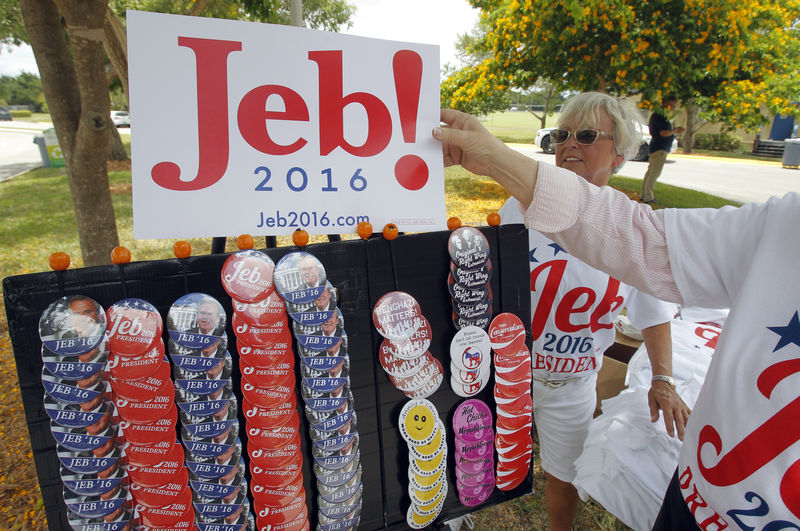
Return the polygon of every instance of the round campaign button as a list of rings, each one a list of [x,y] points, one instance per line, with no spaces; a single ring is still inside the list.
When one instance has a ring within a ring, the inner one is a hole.
[[[423,476],[415,473],[412,466],[408,466],[408,471],[409,485],[413,487],[416,490],[423,492],[437,488],[445,475],[446,467],[443,467],[433,475],[429,476]]]
[[[162,461],[151,466],[141,466],[129,463],[126,468],[128,475],[132,481],[140,485],[150,487],[156,487],[168,483],[179,471],[184,465],[185,454],[182,445],[176,443],[171,452]]]
[[[451,363],[457,367],[468,370],[473,370],[482,366],[490,362],[490,344],[488,334],[481,328],[474,326],[469,326],[459,330],[454,336],[451,342],[450,347]]]
[[[108,355],[108,367],[111,377],[118,380],[140,380],[146,378],[156,372],[159,368],[164,360],[165,347],[162,339],[158,338],[151,350],[139,356],[133,357],[120,356],[112,351]]]
[[[532,416],[530,413],[516,414],[511,414],[498,407],[496,410],[497,416],[496,425],[499,430],[501,428],[513,431],[525,427],[530,428],[532,424]]]
[[[292,252],[280,259],[275,268],[274,275],[274,282],[277,290],[287,303],[298,304],[311,302],[318,298],[326,287],[327,280],[324,265],[314,256],[305,252]]]
[[[420,356],[415,358],[406,360],[393,355],[391,350],[387,345],[388,340],[384,339],[379,350],[379,362],[386,373],[390,376],[398,378],[403,378],[408,377],[419,371],[424,366],[433,362],[433,356],[427,351]]]
[[[128,463],[142,467],[151,467],[166,460],[174,451],[176,444],[175,437],[155,444],[147,446],[134,445],[129,442],[122,447],[128,458]]]
[[[491,306],[493,298],[491,288],[489,284],[481,285],[471,288],[466,287],[460,284],[456,283],[455,279],[450,272],[447,282],[449,293],[454,304],[469,305],[488,301]]]
[[[492,420],[491,410],[484,402],[478,399],[471,399],[463,402],[456,408],[453,418],[453,428],[456,439],[469,443],[493,439]]]
[[[98,474],[98,477],[108,477],[116,471],[120,457],[124,455],[119,448],[113,448],[111,452],[105,456],[95,457],[92,452],[74,452],[58,445],[56,448],[58,457],[62,465],[72,472],[79,474]]]
[[[460,490],[460,486],[472,487],[485,486],[494,482],[494,472],[491,466],[485,470],[473,473],[467,473],[457,468],[456,471],[457,484]]]
[[[281,338],[271,345],[267,347],[260,347],[247,344],[240,338],[237,338],[238,351],[240,356],[240,361],[249,366],[261,368],[268,368],[294,358],[294,353],[292,349],[291,335]]]
[[[411,360],[423,355],[429,348],[432,338],[431,326],[425,317],[421,317],[419,327],[415,330],[411,336],[406,339],[399,340],[385,339],[382,344],[382,348],[386,348],[391,354],[400,359]]]
[[[257,250],[250,249],[237,252],[228,257],[222,267],[221,274],[222,285],[225,290],[233,299],[248,303],[256,303],[266,299],[273,290],[273,274],[275,267],[273,260],[265,253]]]
[[[163,385],[150,399],[142,401],[131,401],[118,396],[115,400],[115,404],[117,408],[120,418],[134,424],[152,424],[159,419],[163,417],[170,409],[175,407],[174,402],[174,397],[175,391],[173,382],[168,378]]]
[[[316,321],[327,315],[327,318],[316,324],[312,324],[308,321],[302,322],[293,319],[292,324],[292,330],[295,335],[312,335],[316,334],[328,336],[341,336],[344,332],[344,318],[341,309],[337,309],[323,312],[305,312]],[[299,314],[293,314],[294,317]]]
[[[494,394],[496,397],[500,397],[508,399],[513,399],[526,393],[530,393],[531,387],[531,380],[516,382],[508,382],[496,376],[495,381],[495,385]]]
[[[289,360],[280,362],[271,367],[263,368],[255,367],[250,365],[241,358],[239,368],[242,375],[246,376],[250,382],[259,382],[259,385],[265,387],[272,387],[283,384],[289,383],[294,375],[294,361],[291,357]]]
[[[162,358],[161,362],[154,373],[144,378],[136,380],[128,380],[116,379],[112,377],[110,381],[111,387],[117,397],[130,401],[141,402],[151,399],[160,393],[170,380],[171,364]]]
[[[420,446],[430,443],[436,437],[436,430],[439,419],[436,409],[433,403],[425,399],[415,399],[407,402],[402,409],[399,416],[399,425],[401,435],[408,444]]]
[[[149,506],[142,504],[138,504],[136,508],[140,521],[141,525],[148,526],[152,528],[168,528],[179,527],[179,523],[184,522],[193,522],[195,518],[194,510],[192,504],[192,496],[191,491],[186,484],[186,491],[181,491],[176,500],[168,504]]]
[[[292,371],[288,381],[271,387],[260,387],[259,384],[250,381],[247,377],[242,376],[241,387],[243,397],[249,402],[254,405],[263,408],[271,408],[289,401],[292,396],[294,396],[295,377]]]
[[[526,393],[514,398],[506,398],[502,396],[495,395],[495,400],[498,410],[502,410],[508,414],[515,414],[519,415],[523,414],[532,415],[532,397],[530,393]]]
[[[266,450],[276,450],[282,448],[299,439],[299,415],[294,415],[286,424],[277,428],[267,429],[248,425],[246,429],[248,438],[254,444]]]
[[[75,493],[66,488],[62,489],[63,498],[65,504],[69,510],[70,516],[74,518],[75,516],[89,520],[98,519],[104,519],[110,515],[114,515],[118,511],[122,513],[128,493],[121,485],[116,488],[99,496],[83,496]]]
[[[226,315],[221,305],[215,298],[203,293],[191,293],[181,297],[173,303],[168,313],[167,320],[167,327],[170,338],[178,344],[189,349],[196,350],[208,349],[217,344],[224,333],[226,322]]]
[[[301,356],[300,361],[301,375],[305,378],[332,377],[343,377],[349,375],[349,356]]]
[[[295,520],[305,509],[307,512],[305,490],[303,490],[297,497],[291,500],[287,504],[275,506],[263,505],[257,510],[257,514],[259,521],[259,528],[264,529],[264,526],[273,526],[287,523]]]
[[[506,351],[506,353],[501,355],[502,354],[495,353],[494,358],[494,364],[497,372],[516,368],[524,363],[531,364],[531,354],[527,347],[523,344],[517,349]]]
[[[444,425],[440,420],[437,424],[435,435],[432,441],[425,445],[416,446],[412,445],[409,446],[409,455],[419,460],[428,461],[435,459],[439,453],[446,453],[447,451]]]
[[[506,471],[498,472],[496,480],[497,489],[504,491],[508,491],[517,487],[529,476],[529,472],[527,468],[523,467],[512,471]]]
[[[497,365],[495,366],[497,380],[505,385],[522,382],[526,382],[530,384],[532,377],[532,370],[530,360],[530,358],[528,358],[517,366]]]
[[[457,379],[455,375],[451,374],[450,385],[453,392],[462,397],[468,398],[476,395],[483,390],[487,383],[489,377],[480,377],[472,383],[464,383]]]
[[[428,383],[417,389],[410,391],[403,391],[403,394],[410,399],[414,399],[427,398],[437,391],[444,379],[443,372],[437,371],[435,375],[429,380]],[[437,359],[435,362],[441,366]]]
[[[491,319],[491,312],[487,315],[481,316],[474,318],[468,318],[460,316],[453,311],[452,314],[452,320],[455,328],[459,330],[466,327],[473,326],[483,329],[487,328]]]
[[[279,320],[269,327],[258,327],[247,324],[238,314],[234,313],[232,320],[232,326],[237,338],[246,344],[256,347],[268,347],[273,345],[279,341],[285,341],[290,337],[291,333],[285,320]]]
[[[337,313],[341,313],[338,308],[322,311],[318,311],[314,305],[309,310],[300,312],[289,313],[289,315],[295,323],[303,327],[318,327],[333,317]]]
[[[301,475],[297,480],[286,485],[274,488],[268,487],[255,482],[251,482],[251,491],[255,505],[278,506],[284,505],[290,502],[297,497],[305,494],[305,491]]]
[[[65,404],[87,404],[81,409],[86,410],[94,409],[95,404],[102,400],[104,395],[107,391],[106,381],[102,380],[103,372],[96,373],[82,380],[74,381],[57,378],[47,373],[47,369],[43,367],[41,380],[46,393],[56,401]]]
[[[168,409],[151,423],[133,423],[124,419],[120,419],[120,427],[123,437],[128,441],[134,444],[146,446],[155,444],[161,441],[165,441],[175,437],[175,428],[177,421],[177,408],[173,402]]]
[[[110,306],[106,311],[107,319],[107,330],[110,350],[122,356],[139,356],[151,350],[160,338],[163,331],[163,321],[157,309],[150,303],[144,300],[136,298],[127,298],[119,301]]]
[[[526,437],[518,434],[519,440],[506,440],[499,433],[495,437],[495,446],[498,456],[498,461],[509,462],[516,460],[523,456],[528,455],[532,452],[533,444],[530,436]]]
[[[264,468],[251,461],[249,465],[253,483],[272,488],[278,488],[296,480],[297,476],[302,474],[302,454],[297,454],[293,461],[279,468]]]
[[[525,329],[524,325],[519,317],[512,313],[505,312],[494,317],[489,327],[489,335],[492,349],[499,355],[507,355],[512,354],[524,347],[525,337]]]
[[[485,264],[472,269],[464,269],[451,262],[450,273],[455,283],[469,289],[477,289],[487,287],[491,279],[493,268],[491,260],[487,260]]]
[[[407,515],[406,521],[409,527],[413,529],[422,529],[427,527],[436,519],[444,505],[444,497],[439,502],[437,506],[426,515],[421,514],[417,506],[412,503],[407,511]]]
[[[468,370],[458,367],[451,362],[450,364],[451,376],[457,382],[464,384],[472,384],[480,380],[487,383],[491,370],[491,364],[485,364],[475,369]]]
[[[458,267],[466,270],[479,268],[485,265],[489,258],[489,245],[488,241],[482,233],[474,227],[463,226],[451,232],[448,242],[448,249],[452,262]]]
[[[64,356],[77,356],[88,352],[95,348],[105,337],[107,318],[101,305],[91,298],[80,295],[75,295],[70,297],[63,297],[50,304],[41,315],[39,322],[39,328],[40,338],[47,349],[57,355]]]
[[[492,455],[475,460],[469,460],[462,455],[456,454],[455,457],[456,467],[457,471],[469,473],[478,473],[488,469],[493,469],[494,465],[494,459]]]
[[[287,401],[280,403],[273,407],[269,408],[261,408],[253,405],[245,399],[242,400],[242,411],[249,426],[267,429],[274,429],[286,425],[293,416],[297,415],[296,406],[295,401]]]
[[[107,354],[107,350],[103,350],[102,354],[98,356],[92,361],[83,362],[77,357],[66,357],[56,355],[43,347],[42,352],[42,357],[43,365],[47,372],[59,379],[73,381],[89,381],[91,377],[104,369],[106,365]],[[94,351],[99,351],[106,342],[102,342]]]
[[[330,352],[338,352],[340,344],[347,345],[347,337],[341,329],[338,335],[323,335],[325,334],[313,335],[295,334],[298,345],[311,352],[311,354],[327,351]]]
[[[285,446],[275,449],[266,449],[259,447],[257,443],[248,445],[248,454],[252,463],[262,468],[269,469],[281,468],[296,460],[298,454],[301,454],[301,443],[299,437],[287,443]]]
[[[470,319],[476,319],[491,316],[492,312],[492,306],[491,302],[488,301],[482,302],[471,305],[466,305],[454,304],[453,307],[454,312],[461,318]]]
[[[403,340],[411,337],[422,324],[422,313],[419,304],[414,297],[404,292],[394,291],[385,294],[377,301],[373,309],[373,323],[378,332],[383,336],[393,341]]]
[[[482,485],[478,488],[468,489],[463,490],[459,488],[459,499],[462,504],[468,507],[474,507],[486,501],[494,490],[493,477],[492,480],[488,485]]]
[[[389,376],[390,381],[400,390],[405,393],[416,391],[427,386],[436,378],[441,379],[444,373],[441,363],[438,359],[432,357],[432,361],[410,376],[406,377],[399,377]]]
[[[234,311],[243,321],[252,326],[269,328],[273,326],[279,321],[285,321],[287,318],[287,314],[284,300],[277,292],[273,291],[263,300],[256,303],[249,303],[233,299],[232,303]]]
[[[84,429],[67,428],[59,425],[51,420],[50,422],[52,434],[57,443],[68,450],[79,452],[84,451],[90,451],[97,456],[106,454],[115,442],[118,432],[115,426],[109,426],[97,433],[89,433]]]

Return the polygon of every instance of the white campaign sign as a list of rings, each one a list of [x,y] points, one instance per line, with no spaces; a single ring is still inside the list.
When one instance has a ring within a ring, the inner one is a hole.
[[[285,26],[129,11],[127,15],[131,118],[134,233],[136,238],[161,238],[289,234],[300,227],[312,234],[353,233],[359,221],[370,221],[377,233],[390,221],[403,231],[442,230],[445,226],[444,177],[440,144],[431,138],[431,131],[439,122],[439,59],[437,46],[371,39]]]

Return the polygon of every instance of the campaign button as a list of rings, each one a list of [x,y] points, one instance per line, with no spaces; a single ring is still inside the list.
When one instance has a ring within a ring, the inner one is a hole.
[[[420,370],[424,366],[432,362],[433,356],[427,351],[420,356],[412,359],[405,359],[394,356],[391,349],[388,344],[388,340],[384,339],[379,350],[379,362],[386,373],[390,376],[401,378],[409,377]]]
[[[350,367],[349,356],[301,356],[301,374],[303,378],[338,377],[348,377]],[[320,363],[316,363],[310,360],[320,361]],[[308,360],[308,363],[304,363],[303,360]]]
[[[274,282],[277,290],[284,298],[288,302],[296,304],[310,302],[316,299],[326,284],[327,280],[324,265],[314,256],[306,252],[292,252],[280,259],[275,267]]]
[[[498,376],[495,380],[495,384],[494,393],[495,397],[500,397],[508,399],[512,399],[531,392],[531,380],[523,381],[517,383],[507,382]]]
[[[468,495],[459,491],[459,500],[463,506],[474,507],[486,501],[494,490],[494,485],[491,484],[486,486],[480,491],[474,495]]]
[[[357,512],[360,512],[361,506],[360,502],[355,504],[344,505],[320,506],[318,510],[320,515],[336,521],[337,520],[349,518],[355,516]]]
[[[359,439],[354,436],[350,444],[338,450],[332,451],[322,450],[315,446],[311,448],[315,466],[328,470],[339,470],[346,467],[352,463],[354,459],[358,457],[359,453]]]
[[[224,333],[226,322],[226,315],[221,305],[215,298],[203,293],[191,293],[181,297],[173,303],[168,313],[167,320],[167,327],[170,338],[178,344],[193,350],[209,349],[218,343]]]
[[[205,356],[201,350],[194,351],[180,347],[186,354],[177,354],[173,351],[169,352],[169,356],[175,367],[176,372],[181,371],[195,373],[205,372],[213,369],[225,361],[226,358],[230,356],[226,349],[227,345],[227,339],[223,334],[223,339],[210,351],[208,356]],[[175,343],[170,341],[170,350]]]
[[[82,404],[89,403],[94,404],[94,401],[100,401],[107,390],[106,382],[102,379],[103,373],[99,372],[89,376],[81,380],[66,380],[50,375],[43,366],[41,379],[46,393],[54,400],[63,404]],[[94,409],[93,408],[82,408],[84,409]]]
[[[360,522],[360,514],[359,516],[343,520],[338,520],[327,523],[320,522],[318,525],[319,531],[346,531],[356,529]],[[278,531],[277,529],[272,531]]]
[[[470,305],[487,302],[491,306],[493,299],[491,288],[489,284],[479,285],[473,288],[466,287],[456,282],[451,271],[448,275],[447,283],[449,293],[454,304],[465,305]]]
[[[342,428],[356,418],[353,409],[337,415],[313,424],[309,427],[315,432],[320,433],[326,433],[336,431]],[[312,433],[312,439],[313,438],[313,432]]]
[[[199,513],[201,520],[212,521],[220,519],[227,521],[237,521],[241,518],[244,518],[243,513],[249,512],[250,507],[249,502],[246,496],[246,484],[244,489],[238,489],[233,500],[213,500],[195,495],[193,498],[193,504],[196,512]]]
[[[437,459],[439,454],[447,454],[447,447],[446,438],[444,437],[445,429],[441,421],[438,424],[437,433],[436,437],[428,444],[420,446],[409,445],[409,450],[410,454],[415,460],[426,461]]]
[[[450,344],[450,349],[451,363],[457,367],[468,370],[473,370],[482,366],[490,362],[490,344],[488,334],[482,328],[474,326],[469,326],[461,329],[455,334]]]
[[[468,473],[456,468],[456,473],[457,485],[461,485],[469,487],[485,486],[494,482],[494,470],[490,467],[487,469],[473,473]]]
[[[111,377],[120,380],[140,380],[149,376],[156,372],[165,358],[165,348],[163,340],[159,337],[152,348],[147,352],[141,355],[133,357],[129,357],[121,356],[111,351],[108,356],[108,367]]]
[[[498,434],[495,441],[495,448],[498,454],[498,461],[510,462],[515,460],[522,456],[528,455],[532,452],[533,444],[529,435],[527,438],[520,436],[518,441],[509,441],[504,439]]]
[[[484,389],[488,379],[481,378],[471,383],[467,384],[463,383],[456,378],[455,375],[451,375],[450,383],[452,391],[459,396],[467,398],[474,396]]]
[[[337,289],[327,280],[325,284],[317,297],[308,301],[300,303],[293,303],[287,299],[285,303],[288,314],[297,314],[307,312],[320,312],[333,311],[337,309]],[[318,288],[314,288],[315,292]]]
[[[406,360],[413,360],[423,355],[429,348],[432,338],[432,333],[430,324],[425,317],[421,317],[419,326],[408,338],[396,340],[386,338],[382,344],[388,352],[398,358]]]
[[[50,420],[51,432],[56,443],[69,450],[79,452],[98,450],[107,450],[103,451],[94,452],[95,454],[104,455],[116,439],[117,431],[116,427],[112,426],[108,426],[100,432],[91,434],[84,428],[67,428],[59,425]]]
[[[231,396],[230,398],[210,399],[206,399],[202,398],[194,401],[176,402],[183,424],[190,423],[204,422],[212,419],[217,420],[222,420],[236,415],[238,404],[235,397]]]
[[[77,474],[60,465],[60,473],[62,482],[67,489],[77,495],[82,496],[100,496],[127,484],[128,479],[125,475],[123,467],[119,467],[114,473],[107,477],[101,478],[90,475]]]
[[[119,487],[98,497],[96,496],[81,496],[65,488],[62,491],[64,502],[73,518],[76,516],[89,520],[98,519],[104,519],[109,515],[117,511],[121,512],[126,501],[127,493],[125,489]]]
[[[142,467],[149,467],[162,462],[168,458],[174,451],[176,444],[174,433],[172,438],[164,441],[160,441],[152,445],[145,446],[137,445],[127,442],[123,447],[128,459],[128,463]]]
[[[188,433],[182,430],[181,439],[184,446],[189,455],[187,455],[187,460],[202,461],[208,458],[214,458],[218,464],[238,464],[238,460],[241,455],[241,441],[237,438],[238,433],[231,432],[226,438],[202,439],[193,440]]]
[[[438,500],[442,494],[447,488],[447,482],[443,479],[445,479],[443,474],[437,483],[434,484],[433,488],[429,488],[422,490],[415,489],[412,484],[409,484],[408,489],[408,493],[412,503],[413,504],[418,506],[423,505],[428,505],[433,500]]]
[[[415,399],[428,398],[438,390],[444,378],[442,369],[440,368],[426,384],[419,388],[411,391],[403,391],[403,394],[410,399]],[[434,361],[441,367],[438,360]]]
[[[152,487],[140,485],[136,483],[132,483],[130,489],[133,497],[137,504],[143,505],[147,507],[162,507],[178,501],[184,499],[189,488],[188,483],[188,470],[184,467],[179,469],[176,475],[166,484]]]
[[[351,466],[349,470],[347,469],[332,471],[326,471],[325,474],[316,476],[318,487],[320,488],[320,492],[325,492],[325,489],[335,489],[351,482],[355,478],[361,478],[362,470],[360,463],[353,467]]]
[[[44,346],[54,354],[62,356],[77,356],[88,352],[98,346],[105,337],[107,320],[106,315],[101,305],[91,298],[79,295],[68,297],[63,297],[50,304],[41,315],[39,322],[39,334]]]
[[[301,392],[304,402],[308,408],[318,411],[330,411],[338,409],[349,400],[352,402],[352,394],[349,389],[349,385],[345,385],[342,389],[338,389],[330,393],[320,393],[309,388],[301,384]]]
[[[408,293],[397,291],[385,293],[378,301],[373,308],[373,324],[378,332],[385,338],[396,341],[410,338],[422,324],[422,313],[418,302]]]
[[[332,410],[322,411],[314,410],[307,406],[305,408],[306,417],[312,425],[325,420],[330,419],[353,409],[353,404],[351,400],[347,400],[341,404],[338,408]]]
[[[154,373],[144,378],[136,380],[127,380],[117,379],[112,377],[110,380],[111,387],[115,395],[120,398],[131,401],[140,402],[148,400],[161,393],[167,382],[171,382],[170,375],[171,366],[167,361],[162,358],[161,362]]]
[[[120,418],[134,424],[152,424],[157,420],[163,417],[171,408],[175,408],[174,401],[175,388],[171,380],[167,379],[157,393],[150,399],[142,401],[131,401],[118,396],[115,400],[115,404]]]
[[[491,261],[487,260],[484,264],[472,269],[465,269],[456,265],[455,263],[451,262],[450,273],[453,277],[455,283],[469,289],[475,289],[488,285],[491,279],[493,269]]]
[[[418,459],[410,456],[410,461],[409,465],[415,475],[416,474],[422,476],[430,476],[436,474],[442,468],[446,466],[446,459],[447,451],[435,453],[433,459],[425,460]]]
[[[518,429],[510,430],[502,427],[498,427],[495,437],[495,443],[497,447],[508,447],[519,444],[526,444],[532,440],[531,428],[524,426]],[[508,458],[507,454],[505,457]]]
[[[253,483],[261,485],[268,488],[278,488],[296,481],[298,476],[302,476],[302,456],[300,456],[299,462],[292,462],[280,468],[264,468],[259,466],[253,462],[248,463]]]
[[[262,468],[279,468],[289,464],[297,459],[297,455],[301,454],[301,442],[299,436],[278,449],[266,449],[259,447],[257,441],[253,440],[253,444],[248,444],[248,454],[252,462]]]
[[[409,485],[413,487],[415,490],[422,491],[426,491],[437,488],[442,480],[442,477],[445,475],[446,467],[443,467],[434,474],[429,476],[425,476],[419,475],[414,472],[412,467],[408,467],[408,471]]]
[[[318,327],[330,319],[339,312],[338,308],[330,310],[318,311],[315,306],[312,306],[308,311],[288,313],[295,323],[304,327]]]
[[[107,322],[107,333],[110,350],[122,356],[140,356],[153,349],[157,340],[161,339],[161,335],[163,331],[163,322],[160,314],[154,305],[144,300],[136,298],[128,298],[115,303],[106,310]]]
[[[273,260],[265,253],[257,250],[249,249],[236,252],[228,257],[222,266],[221,275],[222,286],[233,299],[249,303],[257,303],[267,298],[273,290],[273,274],[275,267]]]
[[[470,319],[474,319],[483,318],[492,314],[492,304],[487,301],[474,304],[475,305],[468,305],[454,304],[453,307],[454,312],[461,318]]]
[[[418,371],[406,377],[396,377],[389,375],[389,378],[395,387],[404,392],[411,392],[421,388],[429,383],[435,376],[443,374],[443,369],[440,362],[431,356],[431,360]]]
[[[530,360],[529,359],[514,367],[503,366],[499,367],[496,366],[496,374],[498,379],[503,381],[504,385],[508,385],[521,382],[530,382],[532,378],[532,373]]]
[[[328,378],[324,377],[322,378],[302,378],[303,385],[315,391],[327,393],[340,388],[347,384],[349,385],[349,377],[342,377]]]
[[[232,326],[237,338],[246,344],[257,347],[270,347],[279,341],[286,340],[290,335],[286,320],[279,320],[268,327],[257,327],[249,324],[242,320],[240,316],[234,312],[232,320]]]
[[[245,399],[243,399],[242,406],[242,411],[248,425],[260,428],[271,429],[280,427],[287,424],[291,418],[297,414],[296,405],[296,399],[289,400],[282,402],[271,408],[261,408],[253,405]]]
[[[171,503],[160,506],[137,505],[136,510],[140,520],[141,525],[157,528],[164,527],[172,527],[176,526],[181,522],[193,522],[195,519],[194,509],[192,505],[192,495],[190,490],[187,485],[185,492],[182,491],[177,500]]]
[[[399,417],[399,426],[401,435],[408,444],[420,446],[430,443],[436,436],[437,426],[439,419],[435,406],[429,401],[425,399],[415,399],[406,403],[401,410]]]
[[[525,336],[525,329],[524,325],[519,317],[512,313],[505,312],[497,315],[492,321],[489,328],[489,334],[492,349],[498,354],[503,355],[511,354],[519,350],[524,346]]]
[[[463,456],[464,455],[455,454],[456,467],[458,471],[462,471],[468,473],[477,473],[494,467],[494,460],[493,455],[483,457],[476,460],[470,460]]]
[[[284,385],[291,382],[294,371],[294,362],[293,358],[288,358],[287,360],[281,361],[269,367],[265,367],[261,368],[249,365],[248,361],[243,361],[240,357],[240,372],[247,377],[250,382],[259,382],[261,387],[273,387],[279,385]]]
[[[505,473],[510,471],[514,471],[520,468],[529,468],[530,466],[532,455],[532,449],[531,451],[527,451],[513,458],[506,458],[501,456],[498,460],[497,471]]]
[[[470,460],[480,459],[491,455],[494,449],[494,441],[490,437],[490,439],[468,442],[458,439],[455,440],[456,453]]]
[[[96,457],[90,452],[75,452],[57,445],[57,453],[59,460],[64,467],[73,472],[79,474],[100,474],[104,477],[108,477],[115,472],[119,458],[122,454],[119,448],[114,448],[107,456]]]
[[[268,328],[273,326],[280,321],[286,321],[287,317],[286,305],[282,297],[277,292],[273,291],[265,299],[258,302],[252,303],[245,302],[240,300],[232,299],[232,305],[235,313],[247,324],[257,327],[264,327]]]
[[[259,520],[259,527],[266,525],[279,525],[294,520],[305,510],[307,511],[305,489],[297,497],[291,500],[287,504],[270,506],[272,505],[259,504],[256,508],[256,513]]]
[[[266,518],[260,516],[260,512],[256,519],[256,528],[260,531],[309,531],[308,512],[308,508],[304,505],[299,512],[296,517],[290,520],[279,523],[272,523]],[[342,528],[341,531],[348,529],[355,529],[352,527],[347,528]],[[320,524],[317,528],[321,529],[324,527]]]
[[[62,426],[69,428],[85,428],[88,426],[96,425],[99,429],[96,431],[102,431],[111,421],[113,405],[107,403],[101,398],[93,408],[89,410],[84,410],[81,408],[82,404],[67,404],[55,401],[50,395],[45,393],[43,398],[44,408],[47,414],[53,421]]]
[[[120,429],[125,440],[136,445],[146,446],[151,445],[174,438],[175,434],[175,428],[177,421],[177,408],[173,402],[165,413],[160,416],[150,423],[133,423],[122,418],[119,423]]]
[[[295,334],[295,337],[299,345],[311,351],[317,352],[328,351],[338,346],[340,342],[344,340],[346,343],[346,336],[343,332],[340,336],[313,335]]]
[[[469,486],[464,484],[457,481],[456,485],[459,493],[467,497],[474,497],[479,495],[485,490],[488,485],[486,484],[480,484],[473,486]],[[494,481],[494,477],[490,477],[490,486]]]
[[[468,327],[473,326],[484,329],[488,326],[491,318],[491,313],[485,316],[474,318],[461,317],[454,312],[452,312],[452,320],[455,327],[459,330]]]
[[[507,398],[495,394],[495,400],[498,410],[502,409],[506,414],[513,415],[532,414],[532,397],[530,393],[526,393],[514,398]]]
[[[76,381],[85,380],[104,369],[109,354],[107,346],[108,342],[104,339],[93,349],[77,356],[65,356],[54,353],[42,345],[41,352],[42,361],[44,366],[50,374],[60,379]]]
[[[496,409],[497,415],[496,426],[510,431],[514,431],[521,428],[526,427],[530,428],[532,424],[532,415],[530,414],[511,415],[499,408]]]
[[[260,347],[244,343],[241,338],[237,338],[238,350],[240,357],[240,362],[252,367],[267,368],[294,359],[294,354],[291,343],[291,334],[287,334],[282,336],[269,346],[265,347]]]
[[[246,429],[248,437],[254,444],[266,450],[276,450],[287,446],[299,438],[299,416],[295,415],[286,425],[272,429],[266,429],[248,425]]]
[[[450,365],[451,377],[462,384],[471,384],[481,380],[484,382],[488,381],[491,370],[491,364],[486,363],[479,367],[471,370],[463,369],[455,365],[451,361]]]
[[[241,390],[244,398],[253,405],[263,408],[271,408],[289,401],[294,394],[295,380],[292,372],[289,382],[272,387],[258,387],[246,377],[242,377]]]
[[[283,486],[274,488],[267,487],[252,481],[250,486],[253,497],[254,505],[259,506],[264,505],[272,507],[286,505],[299,496],[305,496],[305,491],[301,475],[296,482]]]
[[[301,334],[310,335],[341,336],[344,330],[344,318],[340,309],[337,308],[333,310],[322,312],[308,312],[294,313],[291,315],[301,317],[305,315],[309,315],[309,317],[315,317],[310,314],[323,314],[328,318],[317,323],[313,323],[308,321],[299,321],[293,318],[292,329],[295,335]]]
[[[202,422],[201,423],[189,424],[184,423],[183,428],[192,438],[205,438],[205,439],[218,437],[224,433],[229,432],[234,425],[238,426],[238,420],[234,418],[232,419],[226,419],[218,421]]]
[[[461,403],[455,410],[452,423],[456,439],[469,443],[481,441],[489,439],[493,439],[492,420],[491,410],[483,401],[476,399],[470,399]]]
[[[215,480],[225,476],[229,477],[237,474],[238,469],[243,465],[243,461],[235,459],[237,446],[231,444],[228,448],[234,448],[233,459],[227,459],[223,456],[222,461],[233,461],[227,464],[218,464],[215,457],[198,457],[197,460],[190,459],[190,456],[186,456],[185,464],[188,469],[195,477]]]
[[[463,269],[474,269],[480,267],[486,263],[489,258],[489,243],[485,236],[476,228],[467,226],[463,226],[451,232],[448,241],[448,252],[452,261],[459,267]]]
[[[505,370],[510,370],[518,367],[524,363],[531,364],[531,356],[530,352],[526,346],[523,344],[512,349],[506,349],[504,354],[495,353],[494,360],[495,369],[499,372]]]
[[[522,484],[523,481],[529,476],[529,472],[527,468],[521,468],[510,473],[496,476],[496,484],[498,489],[504,491],[512,490]]]
[[[156,487],[165,484],[170,481],[184,464],[185,456],[183,448],[179,443],[173,446],[172,452],[167,455],[163,461],[149,466],[140,466],[129,462],[126,468],[128,475],[132,481],[140,485],[150,487]]]

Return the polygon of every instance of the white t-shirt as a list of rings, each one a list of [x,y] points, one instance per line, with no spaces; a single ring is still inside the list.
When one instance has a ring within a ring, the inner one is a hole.
[[[633,326],[642,329],[667,322],[673,317],[675,306],[658,300],[631,287],[588,265],[564,251],[561,247],[537,231],[529,230],[529,251],[531,298],[531,330],[533,338],[532,359],[534,376],[550,380],[559,380],[588,376],[597,372],[601,366],[604,353],[615,341],[614,320],[625,306]],[[517,200],[511,197],[499,211],[503,224],[523,223],[523,216]]]

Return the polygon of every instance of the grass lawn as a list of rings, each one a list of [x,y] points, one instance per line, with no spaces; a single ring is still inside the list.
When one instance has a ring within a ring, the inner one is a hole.
[[[54,251],[67,251],[72,258],[73,267],[80,267],[81,262],[74,217],[64,170],[39,169],[0,184],[0,277],[46,270],[48,255]],[[0,396],[0,416],[5,420],[0,425],[0,528],[25,529],[40,529],[44,527],[44,513],[33,463],[3,307],[0,313],[0,384],[5,390]],[[476,176],[460,168],[447,168],[446,173],[446,198],[448,216],[459,216],[466,225],[486,225],[486,215],[496,212],[508,197],[502,188],[490,179]],[[547,519],[542,495],[543,477],[537,460],[534,465],[535,475],[535,493],[476,513],[476,529],[545,529]],[[121,244],[131,249],[134,261],[172,257],[172,240],[132,240],[131,176],[129,170],[110,171],[109,177]],[[705,194],[658,183],[657,191],[661,207],[715,207],[733,203]],[[627,528],[595,502],[581,505],[575,529],[598,530],[618,530]],[[635,197],[641,185],[641,180],[613,177],[610,184]],[[209,253],[210,240],[191,240],[195,255]],[[279,239],[279,245],[290,245],[287,237]],[[232,237],[227,250],[233,250]],[[352,239],[356,235],[343,235]]]

